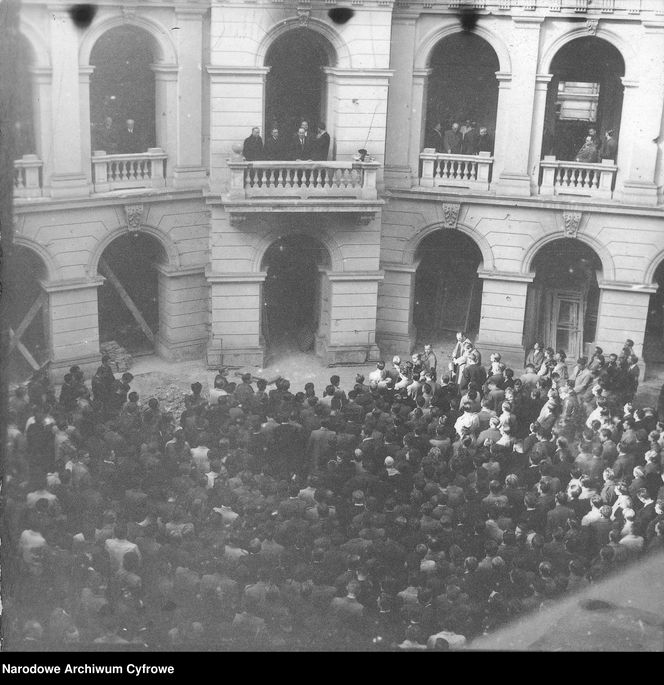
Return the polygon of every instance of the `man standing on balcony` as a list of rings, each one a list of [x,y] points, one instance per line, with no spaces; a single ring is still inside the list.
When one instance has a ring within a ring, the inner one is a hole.
[[[477,155],[478,149],[479,137],[476,126],[476,122],[471,122],[463,137],[462,146],[462,152],[466,155]]]
[[[447,154],[461,154],[462,146],[462,136],[459,130],[459,123],[454,122],[451,129],[445,132],[443,143],[443,152]]]
[[[617,141],[613,138],[614,130],[609,130],[605,132],[605,139],[602,144],[600,155],[601,160],[607,159],[615,161],[617,154]]]
[[[266,139],[264,147],[264,155],[267,160],[278,161],[282,161],[286,159],[286,154],[282,138],[280,137],[278,128],[276,126],[272,128],[270,136]]]
[[[487,152],[491,155],[493,152],[493,138],[488,133],[488,129],[485,127],[481,127],[479,131],[478,143],[477,148],[478,152]]]
[[[439,121],[430,131],[427,137],[425,147],[435,149],[436,153],[444,152],[444,136],[442,128],[442,125]]]
[[[103,124],[97,127],[95,145],[95,150],[104,150],[108,155],[117,153],[118,148],[116,132],[112,117],[106,116]]]
[[[587,163],[597,163],[598,159],[598,150],[592,139],[592,136],[588,135],[583,145],[578,152],[575,159],[576,162]]]
[[[311,153],[310,145],[305,129],[301,126],[298,130],[297,134],[294,137],[292,143],[292,158],[295,160],[308,160],[312,158]]]
[[[253,127],[251,135],[245,139],[243,146],[243,155],[246,161],[252,161],[265,159],[264,149],[259,127]]]
[[[119,136],[118,145],[118,151],[122,154],[132,154],[139,153],[144,151],[141,139],[135,128],[135,120],[131,118],[127,118],[125,124],[125,126]]]
[[[330,142],[330,135],[326,132],[324,122],[319,122],[317,129],[317,135],[311,142],[311,159],[319,161],[326,161],[328,157]]]

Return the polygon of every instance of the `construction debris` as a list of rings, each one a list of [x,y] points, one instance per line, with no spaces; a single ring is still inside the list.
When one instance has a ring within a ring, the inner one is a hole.
[[[108,355],[114,372],[123,373],[131,368],[133,363],[133,359],[129,352],[115,341],[109,341],[101,344],[100,348],[102,355]]]

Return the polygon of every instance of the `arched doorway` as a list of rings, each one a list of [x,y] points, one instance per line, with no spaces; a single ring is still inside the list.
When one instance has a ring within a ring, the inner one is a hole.
[[[535,256],[531,268],[536,274],[533,282],[528,289],[524,327],[524,347],[529,350],[535,341],[565,352],[571,361],[584,353],[585,348],[594,341],[596,333],[599,298],[598,275],[602,270],[601,260],[591,248],[577,239],[566,238],[553,241],[540,249]]]
[[[644,340],[643,353],[644,360],[647,362],[649,371],[653,371],[653,365],[659,365],[660,370],[664,364],[664,262],[661,262],[655,272],[654,281],[657,285],[657,291],[650,296],[649,306]]]
[[[305,28],[298,28],[290,31],[276,39],[270,46],[266,54],[265,65],[271,67],[266,79],[265,100],[265,127],[268,131],[275,126],[279,128],[282,139],[289,143],[302,120],[309,122],[309,135],[315,136],[317,123],[326,120],[327,100],[327,77],[323,69],[332,65],[334,50],[325,38],[313,30]],[[327,128],[331,130],[332,122],[326,122]]]
[[[306,352],[315,351],[321,338],[325,338],[328,332],[329,309],[326,305],[329,298],[326,294],[327,281],[320,269],[330,265],[329,252],[316,240],[303,234],[291,234],[276,241],[268,248],[263,259],[262,270],[267,271],[263,291],[263,313],[261,333],[268,357],[273,359],[294,351]]]
[[[611,44],[600,38],[589,36],[570,41],[557,52],[551,63],[552,78],[548,87],[543,136],[542,155],[555,155],[558,160],[574,160],[591,129],[595,130],[596,141],[600,150],[605,131],[613,131],[613,138],[620,144],[618,139],[624,90],[621,78],[625,73],[624,61],[619,51]]]
[[[455,331],[463,331],[472,336],[479,332],[482,292],[482,282],[477,273],[482,260],[481,251],[472,239],[456,229],[443,229],[433,233],[421,241],[416,253],[417,266],[413,310],[413,323],[416,329],[416,340],[420,343],[445,343],[448,339],[453,339]]]
[[[4,311],[8,321],[10,330],[9,352],[6,366],[10,382],[23,382],[36,370],[45,364],[50,357],[47,314],[48,298],[39,281],[46,278],[47,272],[42,260],[34,251],[19,245],[14,245],[5,255],[6,264],[5,281],[2,297],[6,299]]]
[[[101,36],[92,49],[90,62],[94,69],[90,82],[90,114],[92,125],[92,150],[105,150],[108,154],[142,152],[155,145],[155,80],[151,65],[155,61],[152,46],[153,39],[148,32],[134,26],[121,26],[109,30]],[[126,119],[134,119],[136,138],[125,135]],[[105,122],[109,116],[112,120],[112,126],[106,129]]]
[[[99,261],[98,272],[106,279],[98,291],[99,330],[101,344],[114,341],[133,354],[154,352],[159,323],[159,294],[157,265],[167,262],[164,249],[156,239],[143,233],[128,233],[117,238],[106,247]]]
[[[474,34],[464,32],[445,37],[435,46],[430,59],[431,74],[427,84],[427,102],[425,147],[437,147],[434,129],[437,124],[441,124],[443,133],[451,128],[454,123],[458,123],[464,134],[467,121],[475,122],[475,133],[482,127],[486,127],[489,136],[494,140],[498,98],[498,82],[495,75],[499,68],[499,60],[494,50],[486,40]],[[472,146],[470,138],[465,147]]]

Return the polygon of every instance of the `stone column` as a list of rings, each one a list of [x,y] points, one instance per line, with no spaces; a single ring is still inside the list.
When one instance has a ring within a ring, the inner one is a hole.
[[[381,271],[374,272],[328,272],[330,320],[329,335],[323,359],[328,363],[361,363],[380,359],[380,352],[376,344],[376,321],[378,286],[385,274]]]
[[[501,132],[501,136],[508,135],[507,140],[503,139],[499,153],[504,156],[497,183],[492,184],[499,195],[507,195],[530,196],[531,188],[529,161],[536,82],[536,73],[539,50],[540,27],[544,17],[524,16],[515,17],[513,19],[515,28],[514,41],[511,46],[512,74],[508,112],[503,111],[498,117],[503,127],[508,118],[506,132]]]
[[[183,188],[190,187],[201,187],[206,179],[206,171],[202,162],[202,63],[203,18],[207,10],[199,7],[176,6],[176,18],[179,29],[176,36],[179,62],[177,123],[177,151],[173,171],[173,183],[175,187]]]
[[[605,281],[599,281],[600,295],[595,343],[603,349],[606,355],[613,352],[620,353],[626,339],[631,339],[635,342],[634,351],[637,356],[642,357],[643,345],[650,299],[651,294],[657,291],[657,283],[646,286],[640,284],[638,290],[634,290],[634,284]],[[643,373],[645,366],[641,358],[640,364]]]
[[[664,63],[662,59],[664,52],[664,22],[644,22],[644,33],[638,45],[639,63],[639,82],[623,78],[624,90],[617,163],[619,168],[617,184],[618,196],[622,202],[650,205],[657,205],[659,189],[655,181],[658,152],[658,140],[660,135],[664,100]]]
[[[552,78],[552,74],[538,74],[536,77],[536,83],[534,107],[533,112],[533,122],[531,136],[529,165],[531,186],[531,193],[536,196],[539,191],[538,183],[539,177],[539,164],[541,156],[548,89],[548,86]]]
[[[175,269],[158,264],[159,322],[159,329],[156,341],[156,348],[159,355],[167,359],[175,361],[200,358],[204,352],[209,338],[209,287],[203,267],[182,267]]]
[[[502,72],[496,72],[496,78],[498,82],[498,96],[496,122],[494,141],[494,163],[492,173],[492,181],[495,186],[505,166],[506,158],[509,152],[511,129],[510,121],[512,117],[511,104],[511,81],[512,77],[510,73]]]
[[[211,311],[210,320],[210,336],[207,347],[208,368],[217,368],[221,365],[251,365],[262,366],[264,362],[264,351],[261,338],[261,318],[263,309],[262,288],[267,272],[220,274],[208,269],[205,274],[210,290]]]
[[[413,96],[413,82],[414,52],[416,17],[395,17],[392,22],[392,44],[399,48],[392,50],[390,56],[390,68],[394,70],[388,94],[388,115],[387,126],[390,145],[386,147],[385,168],[385,182],[388,187],[410,188],[416,181],[417,171],[412,169],[409,163],[409,137],[401,134],[405,131],[410,131],[412,136],[422,108],[427,103],[422,100],[415,100]]]
[[[50,8],[52,77],[51,100],[53,104],[51,111],[52,115],[52,171],[50,181],[52,197],[68,197],[88,195],[91,187],[82,166],[83,151],[81,142],[84,135],[89,135],[87,131],[81,131],[78,50],[79,41],[76,28],[65,8]]]
[[[533,280],[535,274],[524,274],[486,271],[480,270],[478,274],[483,281],[481,318],[477,344],[487,359],[490,352],[500,352],[505,363],[515,369],[521,369],[524,363],[523,332],[528,284]]]
[[[79,67],[80,114],[81,128],[82,167],[88,183],[92,183],[91,157],[92,155],[92,129],[90,115],[90,80],[91,76],[94,71],[94,66]]]
[[[177,162],[178,142],[178,65],[154,64],[150,66],[155,76],[155,99],[156,103],[155,122],[156,145],[167,153],[168,157],[166,165],[166,185],[172,185],[174,170]]]
[[[86,279],[79,279],[64,281],[41,281],[41,286],[48,295],[48,304],[45,319],[47,323],[47,333],[51,357],[50,372],[55,380],[61,381],[63,375],[71,365],[78,364],[86,372],[95,371],[100,359],[99,344],[98,302],[97,289],[105,280],[100,277]]]
[[[380,349],[386,360],[394,355],[405,356],[409,355],[415,342],[416,333],[413,323],[413,304],[415,288],[415,279],[417,267],[413,265],[383,263],[381,266],[385,275],[379,287],[377,332]]]
[[[250,134],[252,126],[261,126],[261,133],[264,137],[263,129],[265,80],[270,67],[228,67],[211,65],[206,68],[210,76],[211,126],[210,149],[210,183],[212,192],[217,194],[225,191],[230,177],[227,162],[232,153],[232,145],[243,142]]]
[[[419,185],[420,164],[419,157],[424,145],[427,103],[427,84],[433,69],[421,69],[413,71],[411,93],[411,104],[412,108],[408,144],[408,161],[410,186]]]
[[[33,110],[34,114],[36,153],[43,162],[42,179],[43,195],[47,197],[50,193],[50,180],[53,173],[53,147],[52,124],[52,71],[50,67],[31,68],[33,83]]]

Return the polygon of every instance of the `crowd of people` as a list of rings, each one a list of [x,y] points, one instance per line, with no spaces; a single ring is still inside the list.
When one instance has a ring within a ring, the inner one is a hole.
[[[254,127],[250,136],[245,139],[243,146],[243,156],[248,161],[283,161],[287,160],[316,161],[326,161],[328,157],[330,144],[330,137],[324,122],[318,122],[315,134],[309,130],[309,121],[302,120],[296,132],[289,137],[282,136],[279,128],[276,124],[271,127],[269,136],[263,142],[259,127]]]
[[[664,548],[663,422],[652,408],[637,406],[638,375],[631,340],[620,353],[605,357],[602,350],[569,366],[563,352],[535,345],[521,374],[506,366],[497,352],[486,358],[461,331],[448,363],[440,363],[430,344],[407,360],[395,357],[344,389],[335,374],[324,388],[308,383],[299,392],[283,377],[273,382],[220,370],[209,393],[194,381],[180,417],[164,411],[155,397],[145,402],[131,387],[131,373],[117,377],[107,356],[88,385],[80,369],[72,366],[57,394],[43,373],[11,396],[6,444],[3,534],[3,598],[5,647],[10,650],[82,649],[309,649],[459,649],[477,636],[619,572],[628,563]]]

